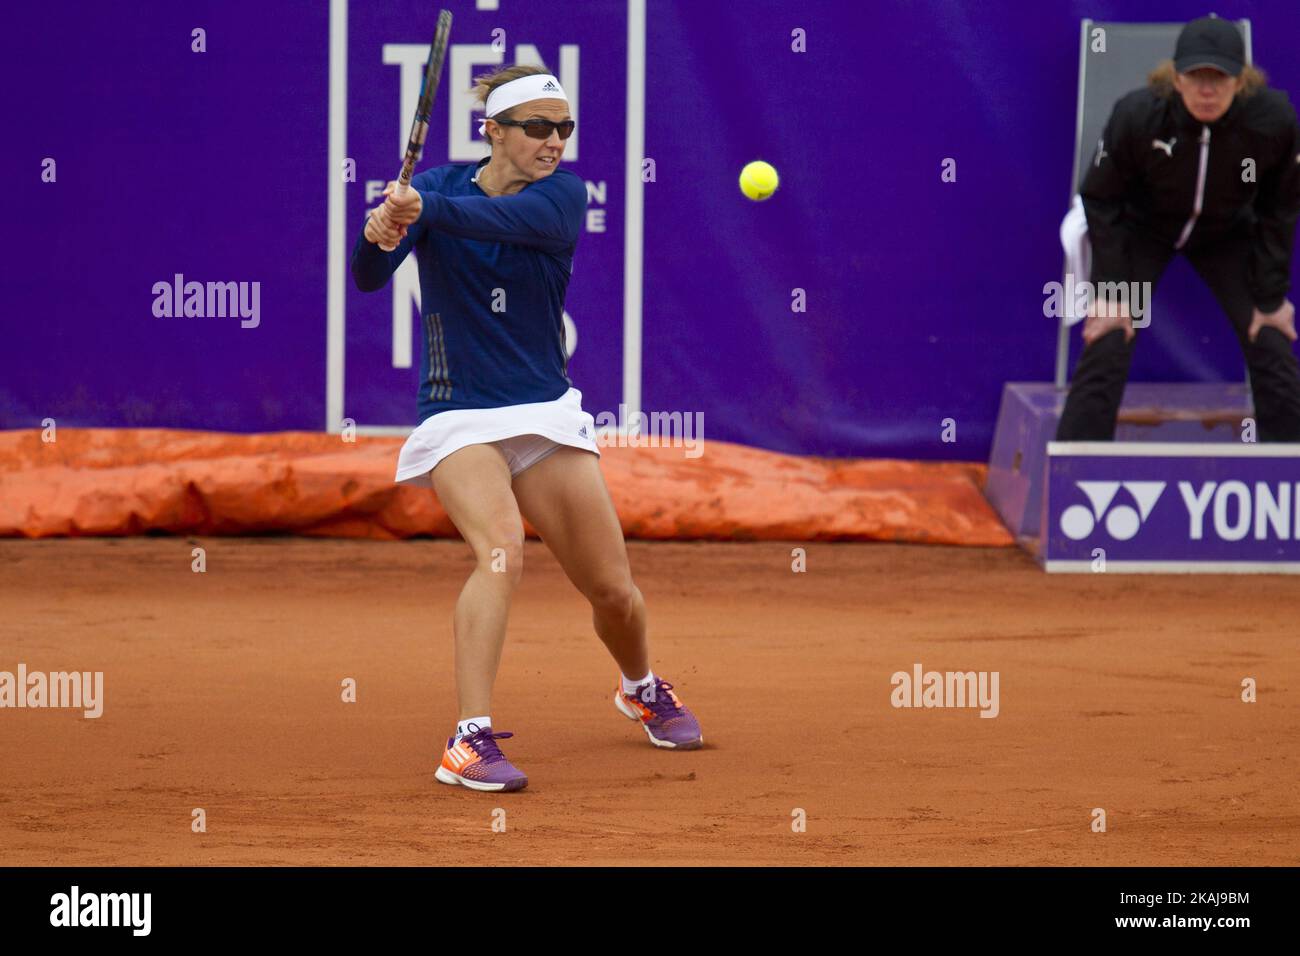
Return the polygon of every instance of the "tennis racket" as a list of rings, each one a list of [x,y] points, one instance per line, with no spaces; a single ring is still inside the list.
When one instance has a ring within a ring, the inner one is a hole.
[[[427,135],[432,104],[437,91],[446,54],[452,17],[450,11],[440,10],[434,38],[432,42],[414,118],[401,170],[397,178],[396,195],[404,195],[408,188],[416,165],[420,160]],[[396,246],[389,247],[381,244],[383,250],[391,253]]]

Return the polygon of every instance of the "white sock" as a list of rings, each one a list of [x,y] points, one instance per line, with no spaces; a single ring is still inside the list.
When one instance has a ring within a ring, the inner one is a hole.
[[[468,718],[458,722],[454,743],[458,743],[464,737],[476,732],[481,729],[487,729],[491,727],[491,717],[486,715],[484,716]]]
[[[629,680],[625,675],[621,675],[623,693],[629,695],[635,695],[637,688],[649,681],[654,681],[655,679],[652,671],[648,671],[646,676],[638,680]]]

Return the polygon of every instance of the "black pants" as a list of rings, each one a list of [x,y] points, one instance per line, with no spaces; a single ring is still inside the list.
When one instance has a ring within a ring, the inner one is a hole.
[[[1253,344],[1246,338],[1254,308],[1248,286],[1250,247],[1248,236],[1236,233],[1199,245],[1191,243],[1183,251],[1195,271],[1204,280],[1231,321],[1249,369],[1259,441],[1300,442],[1300,372],[1289,341],[1274,327],[1261,328]],[[1124,329],[1116,329],[1086,347],[1077,365],[1056,434],[1058,441],[1113,440],[1134,346],[1142,331],[1137,332],[1132,342],[1125,342]],[[1152,291],[1177,250],[1152,238],[1135,241],[1131,255],[1132,281],[1152,283]]]

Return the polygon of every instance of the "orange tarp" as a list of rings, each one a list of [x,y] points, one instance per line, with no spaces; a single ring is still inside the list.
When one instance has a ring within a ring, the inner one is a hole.
[[[392,539],[422,535],[455,536],[455,530],[430,489],[395,485],[392,479],[401,438],[361,437],[350,443],[333,434],[294,432],[247,435],[163,429],[58,429],[55,442],[43,442],[40,430],[0,431],[0,536],[130,535],[150,531],[183,534],[291,533],[300,535]],[[710,440],[699,457],[687,458],[683,448],[602,447],[602,468],[627,537],[648,539],[779,540],[872,540],[974,545],[1011,545],[1015,542],[981,494],[986,468],[981,464],[857,459],[826,459],[788,455]]]

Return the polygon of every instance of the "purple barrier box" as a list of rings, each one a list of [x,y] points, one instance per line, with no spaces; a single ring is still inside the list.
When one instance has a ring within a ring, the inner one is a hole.
[[[1050,383],[1008,382],[1004,387],[989,463],[986,496],[1011,532],[1021,538],[1037,538],[1041,513],[1043,468],[1047,445],[1054,437],[1066,394]],[[1242,383],[1134,383],[1127,385],[1117,427],[1115,440],[1133,442],[1219,442],[1240,444],[1242,420],[1253,414],[1249,389]]]
[[[1129,442],[1050,442],[1047,446],[1039,560],[1048,572],[1300,573],[1300,444]]]

